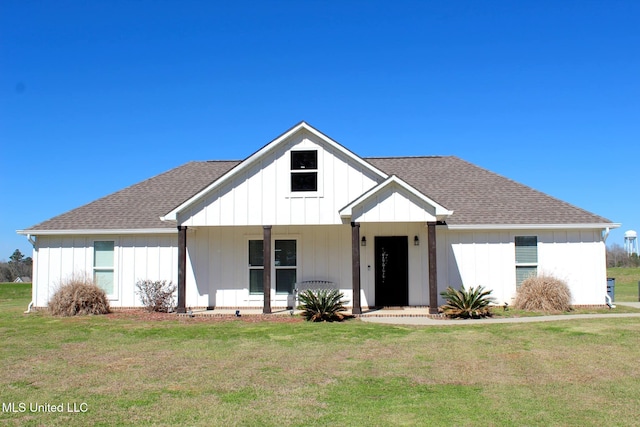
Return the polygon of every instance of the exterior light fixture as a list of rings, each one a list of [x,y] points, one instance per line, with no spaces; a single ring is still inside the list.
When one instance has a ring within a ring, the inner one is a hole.
[[[419,238],[416,234],[414,237],[414,246],[419,246],[420,243]]]
[[[366,246],[367,243],[366,238],[364,235],[361,240],[361,246]]]

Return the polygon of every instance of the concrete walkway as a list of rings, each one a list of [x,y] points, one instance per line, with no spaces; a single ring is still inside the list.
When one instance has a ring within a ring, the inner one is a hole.
[[[631,307],[640,309],[640,302],[614,302],[614,305],[617,305]]]
[[[442,326],[447,325],[478,325],[502,323],[522,323],[567,320],[609,318],[640,317],[640,313],[616,313],[614,308],[610,313],[600,314],[574,314],[522,317],[498,318],[458,320],[448,319],[438,316],[429,316],[427,307],[404,307],[396,309],[374,309],[366,310],[358,317],[365,322],[402,325]],[[227,317],[235,315],[236,309],[222,309],[208,310],[200,309],[180,316],[209,317]],[[239,309],[240,316],[263,316],[261,308]],[[291,316],[291,310],[283,309],[274,309],[273,313],[266,316]],[[615,302],[614,304],[620,306],[626,306],[640,309],[640,302]],[[298,314],[298,309],[293,313]]]
[[[391,314],[384,316],[379,316],[372,313],[361,316],[360,319],[365,322],[402,325],[438,326],[451,325],[463,325],[467,326],[474,325],[496,324],[505,323],[523,323],[557,321],[585,319],[626,318],[631,317],[640,318],[640,313],[616,313],[614,308],[611,313],[601,314],[573,314],[557,315],[522,317],[498,318],[474,319],[441,319],[419,316],[395,316]],[[633,307],[640,309],[640,302],[615,302],[614,305]]]

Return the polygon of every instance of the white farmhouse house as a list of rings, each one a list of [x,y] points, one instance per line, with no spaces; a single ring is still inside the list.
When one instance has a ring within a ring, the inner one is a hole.
[[[138,280],[170,280],[178,284],[178,313],[191,308],[262,308],[265,313],[291,304],[290,296],[297,283],[311,280],[332,281],[343,291],[355,314],[371,306],[426,306],[432,314],[443,301],[439,294],[448,286],[483,286],[491,290],[498,303],[511,302],[521,281],[532,274],[550,273],[569,283],[575,305],[604,305],[606,292],[605,234],[620,225],[452,156],[362,158],[302,121],[242,161],[191,162],[19,232],[34,242],[33,302],[36,307],[45,307],[59,283],[74,274],[89,273],[108,294],[112,307],[140,307],[135,285]]]

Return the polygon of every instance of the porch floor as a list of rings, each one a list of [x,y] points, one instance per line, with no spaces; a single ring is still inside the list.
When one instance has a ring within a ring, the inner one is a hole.
[[[357,317],[419,317],[440,318],[444,316],[440,315],[429,315],[429,307],[387,307],[383,308],[363,308],[362,314]],[[224,317],[235,316],[237,310],[241,316],[265,316],[262,312],[262,308],[243,308],[239,309],[231,308],[216,308],[211,310],[205,309],[193,309],[184,314],[179,314],[179,316],[198,317]],[[270,316],[288,316],[292,315],[292,309],[274,308]],[[293,310],[293,315],[301,314],[301,310]],[[344,314],[352,314],[349,308]]]

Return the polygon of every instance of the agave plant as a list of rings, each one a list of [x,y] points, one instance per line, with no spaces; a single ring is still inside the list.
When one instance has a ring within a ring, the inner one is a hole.
[[[301,303],[298,307],[301,311],[306,320],[315,322],[326,321],[341,321],[347,316],[341,313],[347,310],[341,301],[344,296],[338,289],[321,289],[317,290],[305,290],[299,294],[299,299]]]
[[[477,318],[490,317],[491,315],[489,308],[490,303],[493,302],[493,298],[489,296],[492,291],[485,291],[483,286],[473,287],[465,289],[463,285],[459,291],[449,287],[440,294],[448,303],[440,307],[447,317],[458,318]]]

